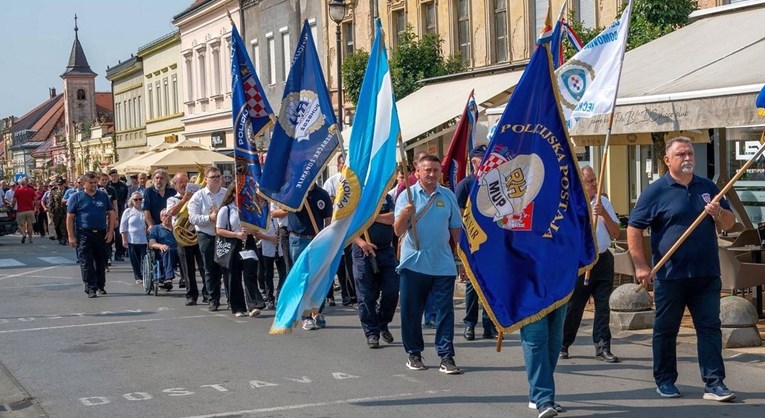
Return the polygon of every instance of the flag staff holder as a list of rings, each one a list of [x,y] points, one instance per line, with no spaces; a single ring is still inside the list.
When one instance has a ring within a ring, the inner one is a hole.
[[[600,170],[598,174],[598,180],[597,191],[595,200],[596,204],[601,204],[602,190],[605,174],[610,140],[616,107],[616,102],[620,85],[620,81],[626,49],[627,41],[625,39],[622,45],[620,61],[617,77],[617,81],[613,97],[611,111],[609,115],[608,127],[606,133],[605,140],[601,157],[601,163]],[[591,270],[585,271],[584,284],[585,286],[589,285]],[[631,16],[626,21],[625,37],[629,37],[629,32]],[[592,216],[592,223],[597,229],[597,216]],[[630,0],[630,4],[633,2]]]
[[[402,138],[399,132],[398,139],[399,150],[401,155],[402,165],[402,172],[404,176],[405,180],[405,188],[407,195],[408,200],[411,205],[413,202],[413,195],[410,186],[408,182],[409,177],[408,166],[408,162]],[[411,221],[411,232],[415,250],[419,250],[419,244],[416,226],[416,221],[414,216],[412,216]]]
[[[654,277],[658,271],[669,259],[704,219],[708,214],[703,210],[696,219],[680,237],[677,241],[667,252],[651,270],[649,277]],[[733,177],[714,198],[710,203],[718,203],[733,186],[735,182],[739,180],[750,166],[765,152],[765,131],[763,131],[760,141],[760,147],[756,153],[743,165]],[[635,290],[636,293],[640,292],[644,287],[642,282]]]

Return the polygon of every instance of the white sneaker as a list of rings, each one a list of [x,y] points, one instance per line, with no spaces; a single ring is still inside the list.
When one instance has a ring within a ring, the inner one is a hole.
[[[308,331],[312,330],[316,330],[319,328],[318,327],[312,318],[308,318],[310,319],[304,319],[302,325],[302,329]]]
[[[258,309],[257,308],[253,308],[249,313],[250,318],[251,317],[255,317],[259,315],[260,315],[261,311]]]

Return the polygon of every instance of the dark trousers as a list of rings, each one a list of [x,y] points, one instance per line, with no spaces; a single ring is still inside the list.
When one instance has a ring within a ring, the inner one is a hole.
[[[114,233],[115,238],[114,241],[115,249],[114,253],[116,258],[122,258],[126,255],[126,250],[123,246],[122,239],[121,235],[119,231],[119,227],[116,227]],[[119,220],[116,224],[119,225]]]
[[[261,259],[257,260],[249,259],[241,260],[242,273],[241,274],[244,287],[244,297],[248,312],[254,309],[263,309],[266,304],[262,294],[259,289],[257,283],[258,279],[261,275],[260,270]]]
[[[162,282],[175,279],[175,274],[174,270],[177,259],[177,249],[169,249],[166,251],[161,251],[157,250],[158,260],[160,261],[158,275],[157,273],[156,280]]]
[[[678,332],[685,308],[689,309],[697,336],[697,345],[698,361],[703,382],[709,387],[722,383],[725,377],[725,369],[721,353],[722,347],[720,312],[720,301],[721,283],[720,276],[714,277],[698,277],[674,280],[658,280],[654,282],[654,298],[656,309],[653,337],[653,374],[657,386],[669,383],[675,383],[678,376],[677,369],[676,344]]]
[[[215,245],[215,236],[206,234],[201,232],[197,233],[199,248],[201,255],[204,272],[204,277],[205,285],[209,293],[210,302],[220,304],[222,268],[214,261]]]
[[[613,289],[614,267],[614,259],[612,253],[607,250],[599,255],[599,259],[591,271],[589,282],[588,286],[584,286],[584,276],[580,276],[577,280],[575,288],[571,298],[568,302],[563,334],[562,349],[566,349],[574,343],[582,318],[585,307],[590,297],[593,296],[595,308],[592,337],[596,354],[606,351],[610,351],[611,335],[609,326],[610,316],[609,300]]]
[[[353,263],[353,270],[358,298],[359,316],[362,327],[366,337],[379,336],[381,330],[388,329],[388,325],[393,319],[398,301],[399,293],[399,278],[396,272],[397,262],[394,248],[390,246],[377,250],[375,260],[379,272],[375,273],[369,257],[365,257],[362,250],[354,244],[352,249]]]
[[[180,262],[181,277],[186,281],[186,299],[198,300],[199,293],[196,275],[198,265],[202,283],[202,294],[205,299],[209,296],[205,285],[203,263],[202,256],[198,244],[186,247],[184,246],[178,246],[178,255]]]
[[[54,214],[53,219],[54,227],[55,231],[52,233],[55,233],[60,243],[66,243],[67,241],[66,214]]]
[[[42,237],[46,237],[47,227],[47,211],[41,210],[36,216],[36,220],[33,228],[34,232],[38,233]]]
[[[128,244],[128,250],[127,248],[128,255],[134,275],[134,280],[143,280],[142,261],[147,251],[147,244]]]
[[[273,263],[271,263],[271,270],[272,274],[269,281],[266,272],[266,262],[265,258],[262,254],[262,247],[256,247],[256,253],[258,257],[255,267],[257,271],[257,278],[258,288],[265,300],[272,301],[274,300],[274,294],[275,290],[273,278]]]
[[[105,230],[88,230],[77,228],[77,255],[81,270],[82,279],[85,285],[85,291],[104,289],[105,283],[105,277],[107,246],[105,240]]]
[[[350,302],[351,299],[356,298],[356,292],[353,275],[353,257],[351,251],[351,247],[349,244],[343,251],[337,273],[338,280],[341,288],[341,295],[344,302]],[[333,299],[332,289],[330,286],[330,293],[329,297]]]
[[[405,350],[408,354],[421,353],[424,349],[421,320],[428,297],[432,293],[433,300],[436,312],[436,329],[435,344],[438,355],[442,358],[453,357],[455,352],[453,344],[454,330],[454,319],[453,300],[455,276],[434,276],[416,272],[403,268],[400,272],[400,307],[402,339]]]
[[[264,279],[267,287],[269,282],[273,289],[274,275],[274,265],[275,263],[279,277],[276,289],[276,296],[280,292],[287,275],[286,270],[286,265],[284,257],[277,256],[275,257],[270,257],[264,256],[262,257],[264,268]],[[274,301],[273,294],[267,294],[267,300]]]
[[[465,299],[465,316],[463,320],[466,327],[474,328],[476,325],[478,320],[479,298],[471,282],[466,282]],[[491,332],[493,333],[496,329],[484,307],[482,310],[482,325],[485,333]]]

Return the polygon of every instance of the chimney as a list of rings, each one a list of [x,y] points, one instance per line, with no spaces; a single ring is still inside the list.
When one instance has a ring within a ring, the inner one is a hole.
[[[51,99],[56,97],[56,89],[54,87],[50,87],[52,88],[49,88],[49,94]]]

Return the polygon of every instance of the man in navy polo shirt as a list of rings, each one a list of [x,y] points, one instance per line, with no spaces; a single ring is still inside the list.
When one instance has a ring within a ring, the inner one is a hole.
[[[147,231],[154,225],[158,225],[162,223],[160,212],[166,208],[167,200],[171,197],[176,195],[176,190],[168,185],[169,181],[168,173],[163,169],[158,169],[153,172],[153,185],[143,192],[144,197],[143,208],[147,225]]]
[[[712,181],[693,174],[695,162],[694,151],[689,139],[680,137],[667,141],[664,162],[668,168],[667,174],[647,187],[641,194],[629,220],[627,235],[630,253],[634,263],[636,277],[641,284],[648,286],[653,280],[650,266],[646,263],[642,243],[643,230],[650,227],[653,263],[657,263],[703,211],[708,215],[655,275],[654,298],[656,309],[653,337],[653,372],[658,394],[664,397],[679,397],[680,393],[675,384],[677,376],[676,340],[684,310],[688,308],[692,317],[698,340],[698,360],[705,385],[703,399],[719,401],[730,401],[736,397],[724,384],[725,370],[721,353],[720,300],[721,285],[717,238],[717,229],[729,229],[734,225],[735,218],[726,201],[710,203],[720,191]]]
[[[69,245],[76,248],[81,270],[82,279],[85,284],[85,290],[89,298],[95,298],[97,292],[105,296],[105,277],[107,250],[107,244],[111,243],[114,237],[114,226],[116,222],[116,215],[111,201],[106,193],[98,190],[98,180],[96,174],[92,172],[87,172],[82,176],[83,190],[72,195],[67,201],[67,228]]]

